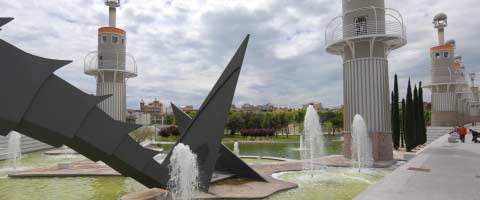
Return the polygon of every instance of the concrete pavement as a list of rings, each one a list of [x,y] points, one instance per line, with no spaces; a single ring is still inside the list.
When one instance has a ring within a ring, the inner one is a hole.
[[[469,134],[466,139],[469,143],[463,144],[447,144],[448,135],[443,136],[428,146],[414,158],[377,183],[371,186],[354,199],[357,200],[454,200],[480,200],[480,144],[476,144],[470,143],[471,135]]]

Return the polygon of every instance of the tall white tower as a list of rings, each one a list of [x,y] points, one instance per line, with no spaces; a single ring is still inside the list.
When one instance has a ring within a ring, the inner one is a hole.
[[[343,60],[344,86],[344,126],[345,136],[344,155],[349,158],[351,154],[351,123],[356,114],[362,115],[367,123],[367,129],[372,137],[373,151],[373,156],[376,161],[389,161],[393,160],[390,114],[390,94],[389,90],[388,55],[392,50],[402,47],[407,43],[405,29],[402,15],[394,9],[385,8],[384,0],[343,0],[343,14],[333,19],[327,26],[325,35],[326,39],[326,49],[329,53],[342,56]]]
[[[120,0],[105,0],[105,4],[109,9],[109,27],[102,27],[98,29],[98,50],[88,54],[85,59],[85,74],[95,77],[97,82],[97,95],[101,96],[106,95],[112,95],[110,98],[99,104],[99,107],[114,119],[120,121],[126,121],[126,83],[129,78],[137,77],[137,67],[134,57],[126,53],[126,31],[116,27],[116,8],[120,6]]]
[[[448,20],[447,15],[443,13],[438,13],[433,20],[434,28],[437,29],[438,37],[438,44],[430,48],[431,66],[431,82],[424,87],[431,90],[432,110],[431,126],[454,126],[459,124],[463,124],[465,114],[465,110],[464,106],[466,98],[470,93],[468,89],[468,84],[465,79],[464,74],[464,68],[461,56],[455,56],[455,52],[456,44],[455,40],[450,40],[445,43],[445,30],[448,25]]]

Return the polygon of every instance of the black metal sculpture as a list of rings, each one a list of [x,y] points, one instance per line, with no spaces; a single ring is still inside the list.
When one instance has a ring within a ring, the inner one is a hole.
[[[249,166],[242,160],[225,146],[221,143],[219,152],[219,156],[216,162],[215,169],[216,172],[231,174],[235,175],[235,176],[247,179],[265,181],[265,179]],[[171,106],[176,119],[178,129],[182,137],[188,126],[192,121],[192,118],[188,114],[184,112],[172,103]]]
[[[168,165],[171,151],[161,164],[152,158],[160,152],[141,147],[127,134],[140,127],[113,120],[96,105],[109,96],[100,97],[88,95],[52,73],[72,61],[67,61],[46,59],[29,54],[0,39],[0,93],[5,95],[0,101],[0,135],[4,136],[13,130],[56,147],[66,145],[93,161],[102,161],[125,176],[129,176],[148,187],[156,187],[165,188],[169,179]],[[221,145],[221,141],[226,121],[240,72],[249,37],[247,36],[206,99],[202,105],[197,115],[192,121],[189,117],[181,127],[183,133],[178,142],[188,145],[197,156],[199,161],[200,179],[200,187],[203,191],[208,190],[214,169],[231,173],[241,177],[263,181],[264,179]],[[12,18],[0,18],[0,26],[9,22]],[[231,164],[239,164],[237,168]]]

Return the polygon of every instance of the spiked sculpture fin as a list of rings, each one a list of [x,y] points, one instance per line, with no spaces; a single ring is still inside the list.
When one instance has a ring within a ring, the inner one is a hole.
[[[180,138],[182,137],[185,132],[187,127],[188,127],[192,120],[192,118],[186,113],[175,105],[176,104],[171,103],[172,110],[176,120],[178,131],[179,129],[180,134]]]
[[[6,136],[20,121],[30,105],[37,92],[45,81],[59,68],[71,62],[72,61],[67,61],[47,59],[31,55],[0,39],[0,58],[4,70],[0,74],[0,80],[3,82],[0,85],[0,90],[3,94],[8,95],[8,98],[1,98],[0,111],[0,135]]]
[[[243,59],[246,52],[249,36],[248,34],[215,85],[203,103],[195,117],[186,129],[184,133],[177,143],[182,143],[190,146],[191,150],[197,155],[199,163],[199,181],[200,189],[205,191],[208,190],[214,169],[218,158],[225,125],[233,98],[237,82],[240,74],[240,70],[243,63]],[[169,153],[162,164],[164,167],[168,166],[170,157],[172,152]]]
[[[8,23],[14,19],[15,18],[7,17],[1,17],[0,20],[0,28],[4,25]]]
[[[222,144],[220,148],[219,157],[216,163],[215,170],[218,171],[230,173],[242,178],[260,181],[266,181],[266,180],[237,156],[230,151],[227,147]],[[171,102],[172,109],[176,119],[177,126],[182,136],[187,126],[191,123],[192,119],[188,114],[184,112]]]

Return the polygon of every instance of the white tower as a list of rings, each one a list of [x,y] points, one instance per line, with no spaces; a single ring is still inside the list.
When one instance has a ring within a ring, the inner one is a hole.
[[[356,114],[362,115],[367,123],[367,129],[372,137],[373,153],[375,161],[393,161],[390,113],[390,94],[389,90],[388,55],[392,50],[402,47],[407,43],[406,32],[401,14],[394,9],[385,8],[384,0],[343,0],[343,14],[333,19],[327,26],[325,35],[326,39],[326,49],[329,53],[342,56],[344,73],[344,124],[345,138],[344,153],[346,157],[350,157],[351,123]]]
[[[455,52],[456,44],[455,40],[450,40],[445,43],[445,30],[448,25],[447,14],[441,13],[434,16],[433,22],[434,26],[438,33],[438,44],[434,46],[430,49],[431,65],[431,82],[424,87],[431,90],[432,110],[431,126],[454,126],[460,124],[462,124],[465,118],[465,105],[466,97],[471,94],[464,76],[464,68],[461,56],[455,56]]]
[[[98,51],[92,52],[87,55],[85,59],[85,74],[95,77],[97,82],[97,95],[101,96],[106,95],[112,95],[110,98],[99,104],[99,107],[108,114],[115,120],[124,121],[126,120],[126,83],[128,78],[132,78],[137,76],[137,67],[134,57],[126,53],[126,31],[116,27],[116,8],[120,6],[120,0],[105,0],[105,5],[109,7],[109,27],[102,27],[98,29]]]

